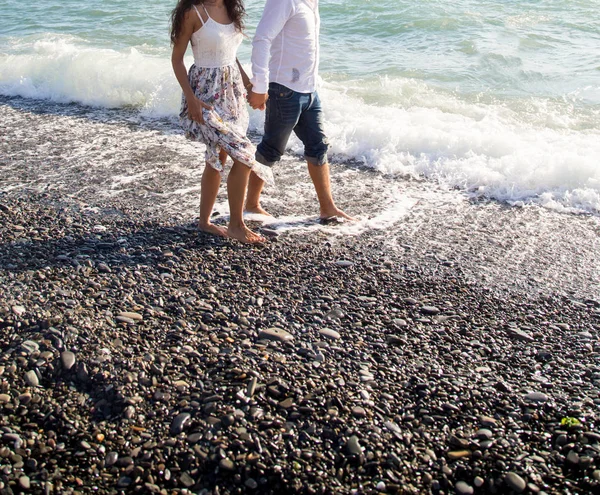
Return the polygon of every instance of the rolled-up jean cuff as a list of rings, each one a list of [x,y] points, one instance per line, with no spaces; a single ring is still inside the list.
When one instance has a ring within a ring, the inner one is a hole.
[[[315,157],[305,156],[306,161],[311,165],[316,166],[321,166],[325,165],[328,161],[327,153],[318,157]]]
[[[271,167],[273,166],[275,162],[271,161],[269,161],[258,151],[256,151],[255,156],[255,160],[260,163],[269,167]]]

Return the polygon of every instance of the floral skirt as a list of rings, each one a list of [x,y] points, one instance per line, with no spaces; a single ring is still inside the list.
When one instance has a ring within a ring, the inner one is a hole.
[[[218,158],[221,150],[225,151],[231,158],[249,166],[264,182],[273,183],[273,175],[270,168],[257,162],[255,158],[255,148],[247,137],[246,132],[249,120],[244,89],[240,73],[237,67],[231,66],[216,68],[204,68],[192,65],[188,74],[190,85],[197,98],[213,107],[212,111],[203,109],[204,124],[199,123],[190,119],[186,98],[182,95],[182,103],[179,118],[180,124],[189,139],[201,142],[206,145],[206,151],[205,158],[208,165],[221,172],[223,171],[223,165]]]

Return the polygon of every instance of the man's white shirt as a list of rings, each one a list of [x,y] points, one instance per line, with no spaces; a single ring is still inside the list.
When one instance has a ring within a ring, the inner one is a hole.
[[[276,82],[300,93],[311,93],[316,90],[318,77],[320,16],[318,10],[318,0],[267,0],[262,17],[257,28],[253,42],[252,59],[252,76],[253,91],[258,94],[267,94],[269,82]]]

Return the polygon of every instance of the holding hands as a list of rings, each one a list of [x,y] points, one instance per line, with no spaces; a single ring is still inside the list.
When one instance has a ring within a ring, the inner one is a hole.
[[[266,107],[266,102],[268,98],[268,94],[263,94],[255,93],[252,89],[252,85],[250,82],[246,87],[248,91],[247,99],[249,104],[253,109],[257,109],[263,111]]]

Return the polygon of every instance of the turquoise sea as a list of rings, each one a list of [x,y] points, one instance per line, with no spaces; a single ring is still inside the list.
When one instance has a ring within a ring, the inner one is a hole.
[[[388,177],[418,176],[465,192],[517,204],[532,204],[572,212],[600,213],[600,21],[598,0],[483,1],[459,0],[455,2],[392,0],[321,0],[322,32],[321,88],[333,161],[361,163]],[[175,120],[181,93],[171,71],[168,20],[174,2],[104,1],[89,4],[70,0],[39,0],[34,3],[12,0],[0,0],[0,94],[105,108],[133,108],[140,119],[157,118]],[[249,68],[251,38],[264,6],[263,0],[247,1],[247,36],[238,57]],[[260,133],[263,115],[252,111],[251,130]]]

